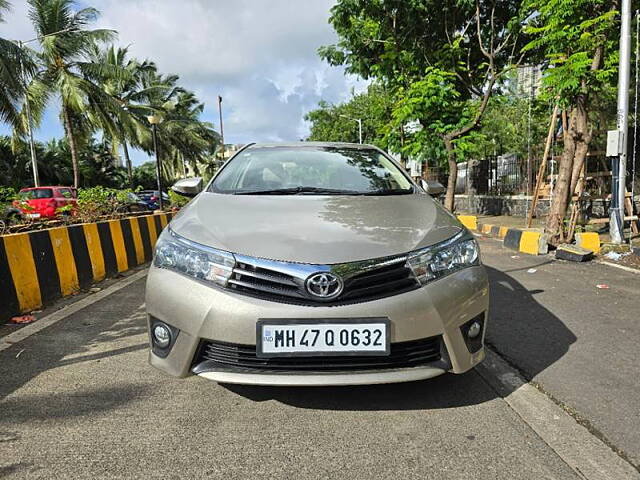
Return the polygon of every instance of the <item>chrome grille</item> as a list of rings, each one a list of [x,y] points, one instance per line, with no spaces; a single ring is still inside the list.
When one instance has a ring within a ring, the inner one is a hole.
[[[281,262],[236,255],[237,262],[229,282],[229,287],[237,292],[267,300],[304,305],[327,306],[361,302],[372,300],[402,293],[418,288],[419,286],[411,270],[406,263],[406,256],[400,256],[334,265],[318,265]],[[338,297],[325,301],[315,298],[308,293],[305,287],[305,280],[315,272],[333,272],[344,280],[344,289]]]

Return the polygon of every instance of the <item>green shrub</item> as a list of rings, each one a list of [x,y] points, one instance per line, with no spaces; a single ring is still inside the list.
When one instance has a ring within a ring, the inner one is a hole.
[[[0,186],[0,205],[9,204],[17,198],[17,191],[15,188],[11,187]]]
[[[116,217],[118,213],[123,211],[123,207],[128,203],[128,196],[131,190],[121,190],[99,186],[88,188],[81,188],[78,192],[78,200],[77,217],[83,222],[93,222],[105,217]]]
[[[191,199],[177,193],[172,190],[169,190],[168,193],[172,208],[173,207],[178,207],[180,208],[186,205]]]

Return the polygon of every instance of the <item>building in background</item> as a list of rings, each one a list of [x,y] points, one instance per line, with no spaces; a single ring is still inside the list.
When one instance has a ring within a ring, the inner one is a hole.
[[[526,65],[518,67],[516,81],[516,92],[518,96],[527,97],[535,97],[538,95],[541,84],[542,74],[542,67],[539,65]]]

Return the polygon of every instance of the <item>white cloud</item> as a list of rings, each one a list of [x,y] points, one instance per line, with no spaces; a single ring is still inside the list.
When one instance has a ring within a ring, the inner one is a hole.
[[[341,69],[329,67],[316,55],[318,47],[334,42],[336,38],[327,18],[334,0],[236,0],[232,2],[220,0],[192,0],[179,2],[168,0],[95,0],[95,5],[103,12],[99,24],[119,31],[120,44],[130,44],[132,55],[155,60],[161,70],[179,74],[184,84],[198,93],[208,105],[204,115],[218,125],[215,99],[219,93],[223,97],[225,140],[233,142],[296,140],[308,134],[308,128],[303,119],[304,113],[315,107],[320,99],[336,102],[348,98],[352,85],[361,90],[365,82],[345,76]]]
[[[362,90],[367,83],[353,77],[345,76],[342,69],[330,67],[317,56],[318,47],[335,42],[335,34],[328,23],[329,11],[335,0],[83,0],[79,5],[91,4],[102,12],[96,26],[118,30],[120,45],[130,45],[131,54],[142,59],[147,58],[155,61],[162,72],[180,74],[182,84],[195,91],[206,104],[204,117],[218,127],[217,94],[223,95],[225,140],[229,142],[296,140],[307,135],[308,128],[303,119],[304,114],[315,107],[320,99],[336,103],[349,97],[351,89]],[[9,15],[0,35],[12,38],[32,37],[33,32],[26,17],[26,2],[15,0],[14,13]]]

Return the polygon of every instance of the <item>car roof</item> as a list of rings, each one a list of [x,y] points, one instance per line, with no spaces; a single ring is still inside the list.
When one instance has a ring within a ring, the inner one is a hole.
[[[305,141],[303,142],[290,142],[268,143],[253,143],[248,145],[247,148],[277,147],[299,148],[312,147],[337,147],[357,149],[378,149],[374,145],[343,142],[309,142]]]

